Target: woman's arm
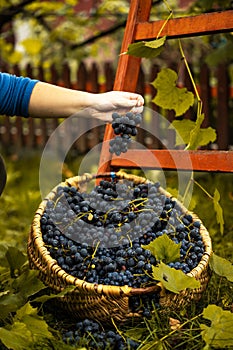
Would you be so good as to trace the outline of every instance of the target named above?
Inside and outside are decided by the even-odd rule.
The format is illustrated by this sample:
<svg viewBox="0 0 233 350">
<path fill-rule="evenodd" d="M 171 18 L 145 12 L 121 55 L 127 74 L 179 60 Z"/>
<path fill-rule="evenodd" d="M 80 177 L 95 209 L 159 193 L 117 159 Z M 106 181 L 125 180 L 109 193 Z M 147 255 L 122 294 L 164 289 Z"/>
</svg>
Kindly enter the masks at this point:
<svg viewBox="0 0 233 350">
<path fill-rule="evenodd" d="M 110 121 L 110 115 L 106 112 L 111 112 L 115 110 L 122 111 L 128 111 L 134 108 L 136 113 L 138 111 L 140 112 L 144 103 L 142 96 L 138 94 L 120 91 L 113 91 L 105 93 L 96 94 L 75 90 L 65 88 L 42 82 L 38 82 L 33 89 L 29 103 L 29 115 L 33 117 L 68 117 L 72 115 L 92 117 L 100 119 L 104 121 Z"/>
<path fill-rule="evenodd" d="M 5 114 L 11 116 L 15 115 L 27 117 L 29 116 L 42 118 L 45 117 L 68 117 L 72 115 L 97 118 L 107 122 L 111 120 L 111 112 L 117 110 L 123 113 L 134 108 L 134 112 L 141 111 L 144 103 L 143 97 L 138 94 L 119 91 L 113 91 L 105 93 L 95 94 L 61 87 L 25 77 L 19 77 L 6 73 L 0 73 L 0 114 Z"/>
</svg>

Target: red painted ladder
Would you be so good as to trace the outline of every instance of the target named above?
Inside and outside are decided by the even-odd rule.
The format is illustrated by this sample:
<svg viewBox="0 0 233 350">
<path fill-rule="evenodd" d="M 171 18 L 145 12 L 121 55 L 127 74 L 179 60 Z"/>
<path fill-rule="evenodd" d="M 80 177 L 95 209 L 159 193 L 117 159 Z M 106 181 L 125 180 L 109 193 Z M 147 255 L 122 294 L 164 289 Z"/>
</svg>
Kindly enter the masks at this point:
<svg viewBox="0 0 233 350">
<path fill-rule="evenodd" d="M 222 151 L 204 150 L 190 151 L 176 150 L 140 149 L 128 150 L 126 158 L 123 153 L 121 156 L 112 156 L 109 152 L 109 140 L 113 138 L 113 132 L 111 124 L 107 124 L 105 129 L 104 142 L 100 154 L 99 173 L 104 173 L 125 168 L 145 168 L 171 170 L 180 169 L 197 171 L 216 172 L 233 172 L 233 151 Z M 170 19 L 163 29 L 159 36 L 167 36 L 168 39 L 187 37 L 233 31 L 233 10 L 207 13 L 194 16 L 188 16 L 180 18 Z M 131 0 L 131 3 L 122 44 L 121 52 L 127 51 L 129 44 L 148 39 L 152 40 L 156 38 L 165 20 L 149 21 L 149 18 L 152 4 L 152 0 Z M 141 59 L 133 56 L 125 55 L 121 55 L 119 59 L 114 86 L 114 90 L 121 90 L 134 92 L 136 89 L 140 67 Z M 191 161 L 186 161 L 187 155 Z"/>
</svg>

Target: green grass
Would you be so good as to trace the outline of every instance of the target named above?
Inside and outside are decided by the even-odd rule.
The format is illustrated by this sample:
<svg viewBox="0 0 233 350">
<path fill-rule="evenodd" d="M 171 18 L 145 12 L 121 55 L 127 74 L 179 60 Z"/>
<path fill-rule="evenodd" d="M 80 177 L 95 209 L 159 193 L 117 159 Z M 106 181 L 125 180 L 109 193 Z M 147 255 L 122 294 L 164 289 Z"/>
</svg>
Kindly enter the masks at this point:
<svg viewBox="0 0 233 350">
<path fill-rule="evenodd" d="M 207 323 L 202 316 L 203 309 L 210 304 L 219 306 L 226 310 L 232 311 L 233 299 L 233 284 L 223 278 L 213 274 L 207 289 L 203 294 L 201 301 L 197 304 L 191 303 L 186 307 L 178 312 L 170 310 L 156 311 L 152 320 L 142 320 L 138 325 L 118 326 L 119 330 L 137 340 L 140 333 L 142 342 L 138 350 L 158 349 L 169 350 L 196 350 L 207 349 L 201 334 L 200 323 Z M 40 162 L 40 152 L 13 159 L 5 156 L 8 175 L 7 185 L 0 199 L 0 248 L 0 274 L 10 277 L 9 268 L 3 258 L 3 252 L 10 246 L 16 247 L 26 254 L 27 237 L 34 214 L 41 200 L 38 177 Z M 213 202 L 202 192 L 198 186 L 194 187 L 193 197 L 195 204 L 194 212 L 201 218 L 211 235 L 214 252 L 223 257 L 233 261 L 233 238 L 232 207 L 233 198 L 232 187 L 232 175 L 226 174 L 195 174 L 195 178 L 212 196 L 216 187 L 221 195 L 220 203 L 223 209 L 224 219 L 224 234 L 220 234 L 219 226 L 216 220 L 216 214 L 213 209 Z M 54 331 L 62 327 L 55 315 L 52 308 L 48 309 L 38 309 L 53 331 L 54 338 L 44 340 L 43 345 L 36 342 L 30 344 L 30 349 L 70 349 L 70 346 L 64 345 L 60 338 L 59 332 Z M 75 172 L 79 165 L 81 158 L 74 159 L 67 159 L 68 172 L 67 168 L 64 177 L 68 176 Z M 177 185 L 175 175 L 166 173 L 168 188 L 173 188 Z M 11 288 L 10 281 L 3 283 L 3 276 L 0 280 L 0 293 L 8 293 L 6 288 Z M 63 320 L 67 326 L 74 321 L 68 316 L 64 315 Z M 6 325 L 12 321 L 13 313 L 0 326 Z M 171 323 L 174 319 L 179 325 L 178 329 L 173 329 Z M 229 345 L 227 349 L 233 349 Z M 82 343 L 85 345 L 85 338 Z M 0 303 L 2 295 L 0 294 Z"/>
</svg>

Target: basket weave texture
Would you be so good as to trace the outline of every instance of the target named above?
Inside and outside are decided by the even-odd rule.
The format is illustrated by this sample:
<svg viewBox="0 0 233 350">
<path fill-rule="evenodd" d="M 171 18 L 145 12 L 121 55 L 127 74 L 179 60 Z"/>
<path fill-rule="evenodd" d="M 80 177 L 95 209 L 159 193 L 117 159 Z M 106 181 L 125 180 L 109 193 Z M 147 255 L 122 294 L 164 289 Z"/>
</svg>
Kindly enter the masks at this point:
<svg viewBox="0 0 233 350">
<path fill-rule="evenodd" d="M 143 288 L 134 288 L 127 286 L 119 286 L 105 285 L 90 283 L 72 276 L 65 272 L 58 264 L 56 260 L 52 258 L 43 241 L 40 224 L 40 220 L 45 210 L 47 201 L 53 199 L 58 186 L 74 186 L 81 192 L 85 191 L 88 183 L 97 177 L 96 175 L 88 174 L 83 175 L 70 178 L 56 186 L 40 204 L 34 216 L 28 240 L 28 254 L 30 266 L 33 269 L 39 270 L 39 278 L 55 293 L 61 292 L 68 286 L 76 286 L 71 292 L 66 293 L 64 297 L 60 298 L 63 306 L 72 313 L 73 317 L 84 318 L 92 318 L 105 322 L 111 322 L 111 318 L 119 322 L 123 322 L 132 317 L 139 317 L 139 314 L 133 314 L 129 308 L 129 298 L 133 296 L 154 293 L 160 293 L 160 306 L 168 308 L 176 309 L 188 304 L 192 300 L 198 301 L 205 290 L 209 280 L 209 258 L 212 251 L 211 239 L 207 230 L 203 225 L 200 219 L 194 214 L 190 212 L 178 201 L 177 202 L 184 214 L 192 214 L 194 221 L 197 220 L 201 223 L 200 233 L 203 239 L 205 251 L 201 260 L 197 266 L 190 272 L 187 275 L 195 277 L 200 283 L 200 288 L 194 289 L 187 289 L 177 294 L 165 291 L 159 283 L 149 287 Z M 119 171 L 113 175 L 118 179 L 124 179 L 132 181 L 136 184 L 151 182 L 145 178 Z M 113 173 L 97 175 L 103 178 L 109 178 Z M 170 194 L 160 187 L 161 193 L 171 198 Z"/>
</svg>

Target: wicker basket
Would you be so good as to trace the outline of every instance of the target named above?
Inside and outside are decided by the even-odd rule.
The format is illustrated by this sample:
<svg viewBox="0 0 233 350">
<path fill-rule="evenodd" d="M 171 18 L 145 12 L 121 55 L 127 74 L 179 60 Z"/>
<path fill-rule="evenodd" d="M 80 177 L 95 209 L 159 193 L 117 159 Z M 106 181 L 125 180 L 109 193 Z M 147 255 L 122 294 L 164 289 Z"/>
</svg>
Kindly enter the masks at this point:
<svg viewBox="0 0 233 350">
<path fill-rule="evenodd" d="M 134 316 L 141 316 L 138 314 L 132 314 L 129 308 L 129 297 L 151 293 L 160 293 L 160 305 L 176 309 L 183 306 L 193 300 L 198 301 L 206 288 L 209 278 L 209 271 L 208 267 L 209 259 L 212 249 L 211 240 L 205 227 L 201 224 L 200 232 L 205 246 L 205 251 L 202 258 L 197 267 L 192 270 L 188 275 L 193 276 L 200 281 L 200 288 L 192 290 L 188 289 L 176 294 L 170 292 L 166 292 L 162 289 L 160 284 L 144 288 L 134 288 L 127 286 L 117 286 L 94 284 L 81 280 L 70 275 L 60 268 L 56 260 L 52 258 L 43 241 L 40 225 L 40 219 L 45 209 L 48 200 L 53 199 L 57 187 L 56 186 L 42 202 L 36 212 L 32 223 L 28 241 L 28 255 L 31 268 L 39 270 L 39 277 L 45 284 L 51 288 L 54 293 L 58 293 L 68 286 L 76 286 L 75 289 L 67 293 L 64 297 L 60 298 L 63 306 L 71 312 L 73 316 L 80 318 L 93 318 L 105 322 L 109 322 L 112 318 L 116 321 L 122 322 Z M 85 175 L 70 178 L 57 186 L 75 186 L 80 192 L 85 191 L 88 183 L 92 180 L 96 178 L 96 175 L 84 174 Z M 118 179 L 126 179 L 132 181 L 136 184 L 149 182 L 147 179 L 120 171 L 113 175 Z M 190 213 L 181 203 L 177 201 L 179 205 L 184 213 Z M 172 196 L 160 187 L 161 193 L 170 197 Z M 103 178 L 107 178 L 111 174 L 97 175 Z M 192 212 L 193 219 L 200 221 Z"/>
</svg>

